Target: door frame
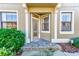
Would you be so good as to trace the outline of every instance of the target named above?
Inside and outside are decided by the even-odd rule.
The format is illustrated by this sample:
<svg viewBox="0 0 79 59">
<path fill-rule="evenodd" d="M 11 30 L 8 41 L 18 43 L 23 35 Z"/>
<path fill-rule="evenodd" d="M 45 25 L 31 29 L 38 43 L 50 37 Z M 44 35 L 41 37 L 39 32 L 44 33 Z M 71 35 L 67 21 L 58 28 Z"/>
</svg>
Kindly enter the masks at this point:
<svg viewBox="0 0 79 59">
<path fill-rule="evenodd" d="M 32 26 L 33 22 L 33 18 L 36 19 L 38 19 L 38 38 L 40 38 L 40 17 L 39 19 L 34 17 L 32 17 L 32 12 L 31 14 L 31 41 L 33 41 L 33 24 Z"/>
<path fill-rule="evenodd" d="M 38 38 L 40 38 L 41 30 L 41 19 L 39 15 L 39 18 L 36 18 L 32 17 L 32 12 L 31 14 L 31 41 L 33 41 L 33 27 L 32 22 L 33 24 L 33 18 L 36 19 L 38 19 Z M 50 23 L 50 19 L 51 21 L 50 17 L 50 13 L 49 15 L 49 32 L 44 32 L 46 33 L 50 33 L 50 25 L 51 27 Z"/>
</svg>

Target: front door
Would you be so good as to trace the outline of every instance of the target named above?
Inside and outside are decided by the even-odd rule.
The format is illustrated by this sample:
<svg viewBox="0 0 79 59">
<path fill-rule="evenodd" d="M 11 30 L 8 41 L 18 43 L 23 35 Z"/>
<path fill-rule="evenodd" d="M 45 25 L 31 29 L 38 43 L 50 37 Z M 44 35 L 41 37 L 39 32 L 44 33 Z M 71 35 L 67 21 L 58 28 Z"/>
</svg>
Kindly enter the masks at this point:
<svg viewBox="0 0 79 59">
<path fill-rule="evenodd" d="M 40 34 L 39 33 L 39 18 L 38 18 L 31 16 L 31 41 L 38 39 Z"/>
<path fill-rule="evenodd" d="M 39 30 L 38 26 L 39 28 L 38 24 L 39 25 L 38 21 L 40 20 L 34 18 L 32 19 L 33 21 L 32 25 L 33 23 L 32 27 L 33 25 L 33 39 L 38 39 L 39 31 Z"/>
</svg>

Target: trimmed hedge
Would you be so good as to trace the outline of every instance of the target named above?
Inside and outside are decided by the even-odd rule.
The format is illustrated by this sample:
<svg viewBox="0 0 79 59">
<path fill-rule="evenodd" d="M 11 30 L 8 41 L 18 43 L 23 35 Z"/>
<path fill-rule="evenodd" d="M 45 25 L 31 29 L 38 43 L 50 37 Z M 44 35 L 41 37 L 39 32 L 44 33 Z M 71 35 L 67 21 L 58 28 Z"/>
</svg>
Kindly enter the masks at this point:
<svg viewBox="0 0 79 59">
<path fill-rule="evenodd" d="M 24 44 L 25 42 L 25 37 L 24 33 L 15 29 L 0 29 L 0 48 L 6 47 L 4 48 L 11 50 L 13 52 L 18 52 Z"/>
<path fill-rule="evenodd" d="M 79 37 L 74 37 L 76 38 L 71 38 L 72 41 L 73 39 L 73 41 L 72 45 L 77 48 L 79 48 Z"/>
</svg>

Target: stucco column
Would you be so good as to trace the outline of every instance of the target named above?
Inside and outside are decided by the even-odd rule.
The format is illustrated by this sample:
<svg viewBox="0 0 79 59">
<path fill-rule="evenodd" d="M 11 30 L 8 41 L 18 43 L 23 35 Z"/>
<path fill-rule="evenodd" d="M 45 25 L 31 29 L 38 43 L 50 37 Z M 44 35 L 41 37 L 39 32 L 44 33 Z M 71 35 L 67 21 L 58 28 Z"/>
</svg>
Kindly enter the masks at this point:
<svg viewBox="0 0 79 59">
<path fill-rule="evenodd" d="M 55 10 L 54 19 L 54 26 L 55 24 L 54 29 L 54 39 L 57 39 L 57 16 L 58 10 Z"/>
<path fill-rule="evenodd" d="M 54 39 L 57 39 L 57 28 L 58 30 L 57 25 L 57 21 L 58 23 L 57 18 L 58 11 L 61 6 L 61 4 L 57 4 L 57 6 L 55 8 L 55 13 L 54 17 L 55 15 L 54 20 L 55 20 L 54 25 L 55 25 L 54 28 L 55 32 L 54 30 Z"/>
<path fill-rule="evenodd" d="M 29 15 L 28 8 L 26 4 L 23 4 L 23 6 L 25 10 L 25 31 L 26 29 L 25 33 L 26 37 L 25 36 L 26 42 L 24 43 L 30 43 L 29 32 L 28 23 L 29 25 L 28 19 L 29 21 Z"/>
</svg>

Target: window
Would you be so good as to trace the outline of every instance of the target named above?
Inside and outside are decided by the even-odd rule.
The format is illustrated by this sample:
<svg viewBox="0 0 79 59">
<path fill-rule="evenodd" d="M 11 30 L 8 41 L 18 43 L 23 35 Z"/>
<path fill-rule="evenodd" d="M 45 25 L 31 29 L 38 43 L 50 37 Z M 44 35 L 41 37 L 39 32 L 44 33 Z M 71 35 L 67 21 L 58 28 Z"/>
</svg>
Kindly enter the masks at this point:
<svg viewBox="0 0 79 59">
<path fill-rule="evenodd" d="M 1 25 L 1 28 L 17 28 L 17 13 L 15 12 L 0 12 L 0 18 L 1 22 L 0 20 L 1 24 L 0 22 Z"/>
<path fill-rule="evenodd" d="M 50 30 L 50 16 L 49 15 L 45 17 L 42 19 L 42 32 L 49 32 Z"/>
<path fill-rule="evenodd" d="M 71 11 L 62 11 L 60 14 L 60 33 L 64 33 L 62 34 L 67 33 L 73 33 L 74 29 L 73 26 L 74 28 L 74 21 L 73 23 L 74 18 L 73 20 L 74 15 L 72 14 L 75 14 Z"/>
</svg>

